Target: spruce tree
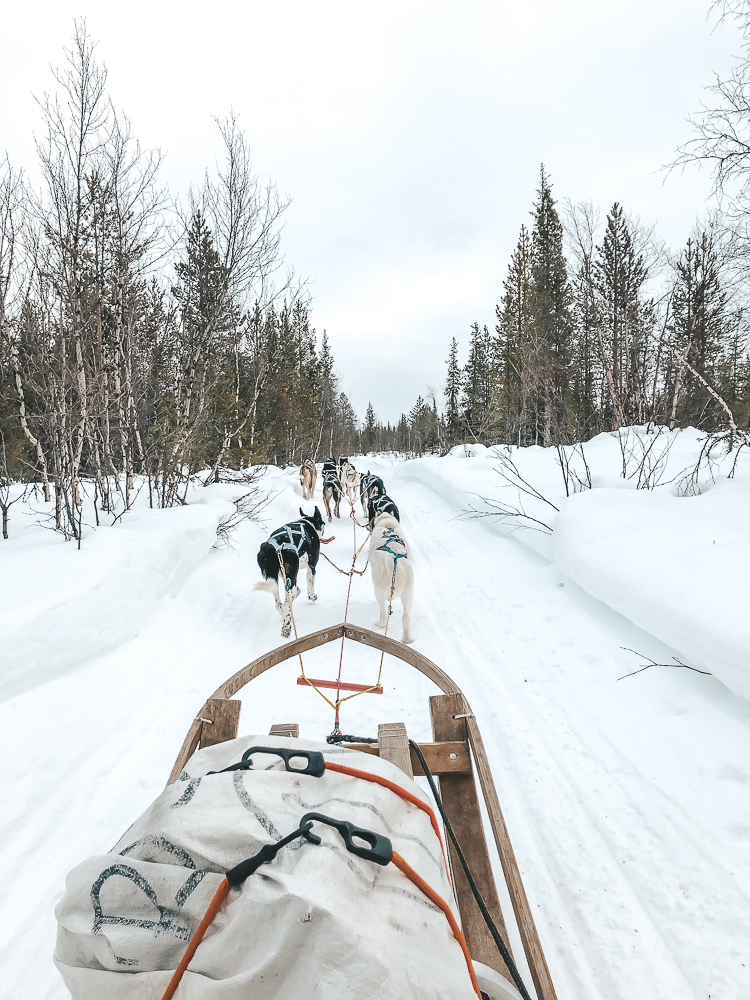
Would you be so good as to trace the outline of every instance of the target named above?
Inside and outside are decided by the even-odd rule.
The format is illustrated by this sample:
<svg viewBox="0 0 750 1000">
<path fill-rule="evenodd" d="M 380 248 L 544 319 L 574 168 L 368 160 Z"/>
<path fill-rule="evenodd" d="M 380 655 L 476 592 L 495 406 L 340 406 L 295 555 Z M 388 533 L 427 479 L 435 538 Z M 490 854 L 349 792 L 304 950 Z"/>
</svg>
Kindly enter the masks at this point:
<svg viewBox="0 0 750 1000">
<path fill-rule="evenodd" d="M 377 436 L 377 419 L 371 402 L 368 402 L 366 413 L 365 424 L 363 432 L 363 439 L 369 452 L 374 448 Z"/>
<path fill-rule="evenodd" d="M 721 284 L 714 234 L 704 231 L 688 239 L 685 249 L 675 265 L 676 277 L 672 298 L 672 342 L 678 353 L 671 361 L 667 381 L 667 403 L 671 429 L 677 421 L 683 425 L 712 426 L 717 416 L 715 400 L 693 372 L 704 378 L 716 388 L 733 389 L 728 374 L 734 367 L 729 359 L 732 352 L 732 338 L 736 328 L 736 319 L 727 307 L 727 296 Z"/>
<path fill-rule="evenodd" d="M 470 431 L 478 440 L 488 435 L 493 415 L 494 393 L 494 370 L 492 360 L 492 340 L 487 327 L 480 328 L 479 324 L 475 322 L 471 328 L 469 355 L 463 374 L 463 389 L 462 402 L 464 416 Z"/>
<path fill-rule="evenodd" d="M 506 443 L 521 443 L 522 426 L 525 421 L 525 396 L 522 380 L 522 353 L 530 335 L 531 309 L 530 295 L 531 285 L 531 243 L 529 231 L 522 225 L 518 243 L 512 255 L 504 288 L 502 303 L 496 306 L 497 325 L 494 346 L 494 366 L 497 373 L 498 406 L 502 416 L 503 435 Z"/>
<path fill-rule="evenodd" d="M 319 439 L 324 452 L 329 455 L 333 455 L 334 451 L 333 439 L 336 414 L 337 380 L 334 370 L 334 362 L 327 331 L 323 330 L 319 361 L 320 403 L 320 419 L 321 423 Z M 317 447 L 313 456 L 317 458 Z"/>
<path fill-rule="evenodd" d="M 629 226 L 619 203 L 615 203 L 607 218 L 605 234 L 602 245 L 597 247 L 594 265 L 594 280 L 597 314 L 597 333 L 600 360 L 610 402 L 608 408 L 613 431 L 626 424 L 639 424 L 645 422 L 647 407 L 647 381 L 649 373 L 650 349 L 648 333 L 653 323 L 653 304 L 645 299 L 643 287 L 648 277 L 648 269 L 641 255 L 637 255 Z"/>
<path fill-rule="evenodd" d="M 556 209 L 548 177 L 542 164 L 537 200 L 533 210 L 534 222 L 531 237 L 531 276 L 530 291 L 531 335 L 522 359 L 536 400 L 537 414 L 544 445 L 549 446 L 554 438 L 559 439 L 569 385 L 572 329 L 570 309 L 572 299 L 563 247 L 563 227 Z"/>
<path fill-rule="evenodd" d="M 446 409 L 445 414 L 449 443 L 454 444 L 458 438 L 460 427 L 460 403 L 462 384 L 462 373 L 458 361 L 458 340 L 453 336 L 447 364 L 448 369 L 444 394 L 446 401 Z"/>
<path fill-rule="evenodd" d="M 600 367 L 597 363 L 597 314 L 593 280 L 593 256 L 591 252 L 581 254 L 581 259 L 572 279 L 573 297 L 573 357 L 571 379 L 573 399 L 573 410 L 576 426 L 576 439 L 580 439 L 581 435 L 597 426 L 601 400 Z"/>
</svg>

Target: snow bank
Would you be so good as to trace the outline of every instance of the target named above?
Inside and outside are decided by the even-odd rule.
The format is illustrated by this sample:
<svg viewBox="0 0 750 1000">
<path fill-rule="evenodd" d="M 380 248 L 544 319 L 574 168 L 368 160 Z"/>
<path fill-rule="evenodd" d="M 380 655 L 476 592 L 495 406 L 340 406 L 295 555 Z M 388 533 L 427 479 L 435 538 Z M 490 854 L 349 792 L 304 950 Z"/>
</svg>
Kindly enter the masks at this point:
<svg viewBox="0 0 750 1000">
<path fill-rule="evenodd" d="M 750 615 L 747 610 L 750 550 L 750 456 L 742 453 L 731 480 L 727 478 L 736 457 L 715 454 L 694 473 L 706 436 L 692 428 L 672 432 L 629 427 L 618 434 L 602 433 L 578 449 L 562 449 L 569 464 L 568 495 L 557 449 L 457 446 L 444 458 L 430 456 L 406 463 L 393 471 L 393 495 L 398 503 L 398 480 L 415 479 L 436 491 L 459 512 L 484 511 L 492 518 L 493 503 L 528 516 L 495 518 L 497 533 L 513 536 L 554 563 L 584 590 L 682 654 L 688 664 L 710 671 L 737 694 L 750 698 Z"/>
<path fill-rule="evenodd" d="M 161 510 L 135 509 L 114 526 L 101 526 L 84 537 L 81 550 L 55 533 L 37 528 L 31 534 L 0 543 L 0 634 L 2 638 L 4 668 L 0 682 L 0 702 L 76 667 L 88 658 L 136 636 L 164 599 L 173 596 L 190 572 L 207 555 L 216 539 L 216 524 L 233 506 L 215 496 L 206 504 Z"/>
<path fill-rule="evenodd" d="M 707 493 L 693 498 L 678 498 L 641 490 L 632 491 L 597 489 L 568 498 L 556 520 L 552 545 L 557 565 L 586 591 L 678 651 L 689 664 L 711 672 L 736 693 L 750 699 L 750 615 L 748 611 L 748 567 L 750 563 L 750 492 L 742 484 L 726 481 Z"/>
</svg>

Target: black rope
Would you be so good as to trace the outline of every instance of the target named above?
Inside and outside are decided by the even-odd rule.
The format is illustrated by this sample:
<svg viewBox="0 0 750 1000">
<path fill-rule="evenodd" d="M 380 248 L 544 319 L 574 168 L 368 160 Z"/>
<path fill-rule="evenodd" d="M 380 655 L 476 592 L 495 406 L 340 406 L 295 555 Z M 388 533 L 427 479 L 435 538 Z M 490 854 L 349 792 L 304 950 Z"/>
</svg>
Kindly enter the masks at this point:
<svg viewBox="0 0 750 1000">
<path fill-rule="evenodd" d="M 445 826 L 476 902 L 499 951 L 513 979 L 515 984 L 524 1000 L 531 1000 L 527 990 L 505 943 L 489 913 L 456 838 L 443 806 L 442 801 L 429 768 L 417 743 L 410 739 L 409 744 L 416 754 L 420 762 Z"/>
<path fill-rule="evenodd" d="M 375 739 L 342 734 L 338 731 L 334 730 L 326 739 L 327 744 L 337 744 L 343 742 L 351 743 L 374 744 L 378 744 L 378 740 L 376 737 Z"/>
</svg>

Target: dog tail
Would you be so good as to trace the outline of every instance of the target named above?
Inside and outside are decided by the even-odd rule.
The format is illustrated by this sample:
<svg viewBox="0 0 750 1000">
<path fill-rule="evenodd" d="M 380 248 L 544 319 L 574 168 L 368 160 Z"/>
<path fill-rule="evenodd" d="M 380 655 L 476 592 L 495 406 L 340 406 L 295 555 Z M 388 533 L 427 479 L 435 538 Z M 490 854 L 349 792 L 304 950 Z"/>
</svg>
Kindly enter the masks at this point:
<svg viewBox="0 0 750 1000">
<path fill-rule="evenodd" d="M 254 583 L 253 591 L 264 591 L 275 594 L 278 589 L 277 581 L 269 579 Z"/>
</svg>

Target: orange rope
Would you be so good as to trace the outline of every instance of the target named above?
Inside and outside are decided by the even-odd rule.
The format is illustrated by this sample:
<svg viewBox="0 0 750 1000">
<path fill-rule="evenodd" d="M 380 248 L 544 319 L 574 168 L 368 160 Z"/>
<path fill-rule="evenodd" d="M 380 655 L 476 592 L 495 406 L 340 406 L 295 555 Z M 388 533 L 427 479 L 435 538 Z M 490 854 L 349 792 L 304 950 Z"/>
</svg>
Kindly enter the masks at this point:
<svg viewBox="0 0 750 1000">
<path fill-rule="evenodd" d="M 200 924 L 196 930 L 161 999 L 171 1000 L 191 959 L 230 890 L 230 882 L 225 878 L 219 886 Z M 326 769 L 376 783 L 391 790 L 405 800 L 427 813 L 440 845 L 449 882 L 450 876 L 446 854 L 436 817 L 431 808 L 410 792 L 388 779 L 378 775 L 326 761 Z M 452 930 L 466 957 L 473 985 L 478 995 L 481 996 L 477 984 L 464 938 L 447 903 L 394 851 L 393 863 L 445 913 Z"/>
<path fill-rule="evenodd" d="M 163 995 L 161 1000 L 170 1000 L 173 996 L 187 967 L 204 935 L 220 908 L 230 889 L 230 882 L 225 878 L 219 886 L 202 920 L 194 934 Z"/>
<path fill-rule="evenodd" d="M 377 783 L 388 788 L 405 800 L 416 806 L 428 814 L 434 831 L 437 837 L 442 851 L 447 875 L 450 884 L 450 876 L 446 854 L 436 817 L 432 809 L 416 796 L 390 780 L 372 773 L 359 770 L 330 762 L 325 762 L 326 769 L 334 771 Z"/>
<path fill-rule="evenodd" d="M 463 935 L 447 902 L 443 900 L 397 852 L 393 850 L 392 861 L 401 872 L 408 878 L 435 904 L 444 912 L 453 933 L 463 952 L 471 979 L 472 984 L 477 996 L 482 997 L 476 978 L 466 942 Z"/>
</svg>

